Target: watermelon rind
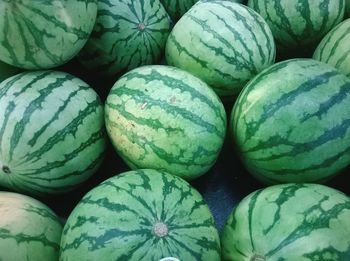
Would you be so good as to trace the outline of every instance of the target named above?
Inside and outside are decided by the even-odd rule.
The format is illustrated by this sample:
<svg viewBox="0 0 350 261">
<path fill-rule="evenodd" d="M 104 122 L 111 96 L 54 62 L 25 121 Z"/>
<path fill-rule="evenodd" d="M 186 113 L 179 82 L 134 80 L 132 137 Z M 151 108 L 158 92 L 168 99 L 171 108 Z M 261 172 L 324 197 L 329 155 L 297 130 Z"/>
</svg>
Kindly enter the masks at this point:
<svg viewBox="0 0 350 261">
<path fill-rule="evenodd" d="M 77 187 L 97 171 L 104 157 L 106 142 L 106 137 L 104 122 L 103 105 L 97 93 L 87 83 L 72 75 L 64 72 L 50 71 L 31 71 L 18 74 L 7 79 L 0 84 L 0 186 L 25 193 L 42 195 L 64 193 Z"/>
<path fill-rule="evenodd" d="M 0 260 L 5 261 L 22 261 L 20 260 L 50 261 L 58 260 L 62 227 L 58 216 L 47 206 L 41 202 L 31 197 L 16 193 L 0 191 Z"/>
<path fill-rule="evenodd" d="M 171 174 L 150 169 L 137 170 L 125 172 L 108 179 L 88 192 L 81 200 L 70 214 L 64 227 L 61 242 L 60 261 L 79 260 L 159 260 L 163 258 L 173 257 L 169 260 L 204 261 L 220 261 L 220 244 L 219 235 L 214 223 L 214 220 L 208 206 L 198 192 L 184 180 Z"/>
<path fill-rule="evenodd" d="M 233 261 L 274 261 L 287 260 L 310 261 L 318 260 L 329 261 L 343 261 L 350 260 L 350 198 L 345 194 L 326 185 L 311 184 L 281 184 L 263 188 L 251 193 L 240 201 L 229 216 L 221 236 L 222 250 L 222 260 Z"/>
</svg>

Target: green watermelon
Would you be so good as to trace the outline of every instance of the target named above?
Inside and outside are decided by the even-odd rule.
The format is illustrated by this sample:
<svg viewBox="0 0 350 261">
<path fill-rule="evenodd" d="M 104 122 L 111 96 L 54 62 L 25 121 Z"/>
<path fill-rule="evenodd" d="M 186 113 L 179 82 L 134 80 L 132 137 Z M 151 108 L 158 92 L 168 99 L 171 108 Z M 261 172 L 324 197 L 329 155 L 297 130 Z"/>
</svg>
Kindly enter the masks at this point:
<svg viewBox="0 0 350 261">
<path fill-rule="evenodd" d="M 329 64 L 335 67 L 350 78 L 350 18 L 335 26 L 326 36 L 325 36 L 319 44 L 314 53 L 313 58 Z"/>
<path fill-rule="evenodd" d="M 160 0 L 167 12 L 169 14 L 173 21 L 176 21 L 192 7 L 198 0 Z"/>
<path fill-rule="evenodd" d="M 105 106 L 105 120 L 108 134 L 117 152 L 132 169 L 139 168 L 145 168 L 160 169 L 182 177 L 186 179 L 193 179 L 207 172 L 214 164 L 221 150 L 226 135 L 226 114 L 222 103 L 214 91 L 201 80 L 184 71 L 171 66 L 159 65 L 151 65 L 137 68 L 124 75 L 115 83 L 108 96 Z"/>
<path fill-rule="evenodd" d="M 230 215 L 221 235 L 222 251 L 222 260 L 233 261 L 280 261 L 285 260 L 292 261 L 350 261 L 350 197 L 337 190 L 323 185 L 313 184 L 279 184 L 255 191 L 244 198 L 234 209 Z"/>
<path fill-rule="evenodd" d="M 158 0 L 146 0 L 142 1 L 124 0 L 100 0 L 98 3 L 98 14 L 96 24 L 92 34 L 86 45 L 78 56 L 81 63 L 87 68 L 99 73 L 99 74 L 112 76 L 124 73 L 141 65 L 158 63 L 163 53 L 167 37 L 170 32 L 170 19 L 164 8 Z"/>
<path fill-rule="evenodd" d="M 257 178 L 268 183 L 291 182 L 322 182 L 334 175 L 350 164 L 350 79 L 337 71 L 334 67 L 312 59 L 304 59 L 300 58 L 283 61 L 272 66 L 262 72 L 249 82 L 236 101 L 231 114 L 230 123 L 231 133 L 238 153 L 248 170 Z"/>
<path fill-rule="evenodd" d="M 19 69 L 10 65 L 7 64 L 0 61 L 0 83 L 4 80 L 11 76 L 12 76 L 18 73 L 19 71 Z"/>
<path fill-rule="evenodd" d="M 45 194 L 65 192 L 74 188 L 84 181 L 96 171 L 103 158 L 105 146 L 105 136 L 103 110 L 102 103 L 94 90 L 83 81 L 67 73 L 52 71 L 36 71 L 22 73 L 9 78 L 0 84 L 0 185 L 20 192 Z"/>
<path fill-rule="evenodd" d="M 181 18 L 195 3 L 199 1 L 199 0 L 160 0 L 166 10 L 174 22 L 175 22 Z M 241 3 L 244 1 L 242 0 L 229 0 L 233 2 Z M 213 1 L 211 0 L 200 0 L 202 1 Z"/>
<path fill-rule="evenodd" d="M 345 18 L 350 18 L 350 0 L 345 0 L 345 6 L 346 4 L 345 9 Z"/>
<path fill-rule="evenodd" d="M 35 261 L 49 261 L 58 260 L 59 254 L 60 241 L 62 230 L 62 226 L 57 215 L 52 210 L 42 203 L 35 199 L 24 195 L 10 192 L 0 192 L 0 260 L 5 261 L 20 261 L 24 260 Z"/>
<path fill-rule="evenodd" d="M 299 52 L 313 50 L 326 33 L 343 20 L 345 8 L 345 0 L 273 0 L 267 0 L 263 1 L 259 0 L 249 0 L 248 5 L 260 14 L 266 21 L 269 25 L 273 33 L 277 46 L 281 52 L 290 53 L 293 51 Z"/>
<path fill-rule="evenodd" d="M 92 260 L 153 260 L 157 261 L 163 258 L 167 260 L 206 261 L 220 261 L 220 240 L 211 212 L 201 196 L 197 191 L 181 178 L 159 171 L 148 169 L 142 169 L 123 173 L 108 179 L 93 189 L 85 195 L 70 214 L 64 227 L 61 242 L 60 261 Z"/>
<path fill-rule="evenodd" d="M 195 4 L 175 25 L 168 38 L 165 53 L 167 63 L 188 71 L 203 80 L 215 90 L 218 95 L 223 96 L 230 96 L 238 94 L 246 83 L 254 76 L 267 67 L 274 63 L 275 55 L 275 46 L 272 34 L 268 26 L 261 16 L 251 9 L 243 5 L 231 1 L 219 0 L 201 1 Z"/>
<path fill-rule="evenodd" d="M 21 1 L 0 1 L 0 56 L 3 61 L 14 66 L 27 69 L 45 69 L 55 67 L 65 63 L 76 55 L 85 44 L 93 28 L 96 19 L 97 9 L 96 0 L 73 0 L 59 1 L 43 0 L 37 1 L 23 0 Z"/>
</svg>

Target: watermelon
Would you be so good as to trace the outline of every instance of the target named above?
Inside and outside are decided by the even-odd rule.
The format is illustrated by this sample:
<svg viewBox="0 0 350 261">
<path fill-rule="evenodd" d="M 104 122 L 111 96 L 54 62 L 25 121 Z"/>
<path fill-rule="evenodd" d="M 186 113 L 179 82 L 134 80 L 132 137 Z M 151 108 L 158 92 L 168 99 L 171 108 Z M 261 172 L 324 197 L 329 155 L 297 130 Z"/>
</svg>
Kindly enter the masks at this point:
<svg viewBox="0 0 350 261">
<path fill-rule="evenodd" d="M 173 21 L 176 21 L 192 7 L 198 0 L 160 0 L 167 12 L 170 16 Z"/>
<path fill-rule="evenodd" d="M 236 101 L 230 117 L 230 132 L 233 138 L 236 150 L 247 170 L 257 178 L 268 183 L 293 182 L 322 182 L 328 179 L 350 164 L 350 80 L 330 65 L 311 59 L 296 58 L 277 63 L 262 72 L 249 82 Z"/>
<path fill-rule="evenodd" d="M 174 67 L 163 65 L 150 65 L 137 68 L 125 74 L 117 81 L 109 92 L 105 106 L 105 119 L 107 132 L 117 152 L 132 169 L 141 168 L 161 169 L 189 180 L 204 174 L 213 166 L 221 150 L 226 135 L 226 114 L 222 103 L 214 91 L 201 80 L 187 72 Z"/>
<path fill-rule="evenodd" d="M 350 0 L 345 0 L 346 9 L 345 10 L 345 18 L 350 18 Z"/>
<path fill-rule="evenodd" d="M 264 1 L 256 0 L 249 0 L 248 5 L 260 14 L 266 21 L 269 25 L 275 38 L 278 51 L 286 53 L 307 51 L 313 50 L 326 33 L 343 20 L 345 8 L 345 0 L 302 0 L 268 0 Z M 293 59 L 297 55 L 293 53 Z"/>
<path fill-rule="evenodd" d="M 211 212 L 200 194 L 184 180 L 180 178 L 167 173 L 149 169 L 141 169 L 123 173 L 108 179 L 88 192 L 71 212 L 64 227 L 61 242 L 60 261 L 77 260 L 159 260 L 165 257 L 165 260 L 212 261 L 220 260 L 220 240 Z"/>
<path fill-rule="evenodd" d="M 266 260 L 273 261 L 289 260 L 308 261 L 343 261 L 350 260 L 350 198 L 338 190 L 320 184 L 299 184 L 290 183 L 271 186 L 253 192 L 240 201 L 233 210 L 228 219 L 221 236 L 222 250 L 222 259 L 229 261 L 262 261 Z"/>
<path fill-rule="evenodd" d="M 332 29 L 322 40 L 317 47 L 313 55 L 313 58 L 329 64 L 335 67 L 350 78 L 350 18 L 345 20 Z"/>
<path fill-rule="evenodd" d="M 104 153 L 106 136 L 104 126 L 103 106 L 96 92 L 84 82 L 76 77 L 66 73 L 54 71 L 37 71 L 33 72 L 25 72 L 11 77 L 0 84 L 0 186 L 25 193 L 37 194 L 60 193 L 65 192 L 74 188 L 84 181 L 95 172 L 102 161 Z"/>
<path fill-rule="evenodd" d="M 228 96 L 237 95 L 245 84 L 254 76 L 262 70 L 274 63 L 275 55 L 275 46 L 272 34 L 267 24 L 260 15 L 251 9 L 243 5 L 231 1 L 219 0 L 201 1 L 195 4 L 175 25 L 168 38 L 165 53 L 167 63 L 188 71 L 203 80 L 214 89 L 217 94 L 221 96 Z"/>
<path fill-rule="evenodd" d="M 163 53 L 167 37 L 170 32 L 170 19 L 164 8 L 158 0 L 146 0 L 142 1 L 124 0 L 102 0 L 98 2 L 98 14 L 96 24 L 92 34 L 86 45 L 78 56 L 81 63 L 87 68 L 102 75 L 109 76 L 119 75 L 139 66 L 144 65 L 158 63 Z"/>
<path fill-rule="evenodd" d="M 4 80 L 11 76 L 12 76 L 18 73 L 19 71 L 19 69 L 10 65 L 7 64 L 0 61 L 0 83 Z"/>
<path fill-rule="evenodd" d="M 75 56 L 79 52 L 86 42 L 89 37 L 95 23 L 97 11 L 97 7 L 96 0 L 80 0 L 58 1 L 43 0 L 37 1 L 24 0 L 22 1 L 0 1 L 0 56 L 3 61 L 14 66 L 27 69 L 45 69 L 52 68 L 65 63 Z"/>
<path fill-rule="evenodd" d="M 57 215 L 48 207 L 36 199 L 20 194 L 9 192 L 0 191 L 0 260 L 5 261 L 17 261 L 26 260 L 45 261 L 58 260 L 60 241 L 62 230 L 62 226 Z"/>
</svg>

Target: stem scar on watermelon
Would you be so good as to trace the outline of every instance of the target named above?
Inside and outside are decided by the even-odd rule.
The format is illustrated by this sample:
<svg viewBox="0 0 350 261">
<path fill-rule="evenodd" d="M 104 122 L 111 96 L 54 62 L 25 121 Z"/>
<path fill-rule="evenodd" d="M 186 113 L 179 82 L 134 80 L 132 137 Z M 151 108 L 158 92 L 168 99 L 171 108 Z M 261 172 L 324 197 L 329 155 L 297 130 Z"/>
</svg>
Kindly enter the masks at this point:
<svg viewBox="0 0 350 261">
<path fill-rule="evenodd" d="M 168 226 L 164 223 L 162 221 L 158 221 L 154 224 L 153 228 L 153 232 L 156 236 L 160 237 L 164 237 L 168 235 Z"/>
</svg>

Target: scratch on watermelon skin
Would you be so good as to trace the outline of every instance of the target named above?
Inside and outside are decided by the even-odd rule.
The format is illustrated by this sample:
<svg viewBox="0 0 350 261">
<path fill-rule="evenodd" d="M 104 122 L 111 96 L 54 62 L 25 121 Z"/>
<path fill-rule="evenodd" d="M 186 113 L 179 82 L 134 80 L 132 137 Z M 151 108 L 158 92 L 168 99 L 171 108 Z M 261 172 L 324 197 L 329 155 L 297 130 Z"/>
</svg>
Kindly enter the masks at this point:
<svg viewBox="0 0 350 261">
<path fill-rule="evenodd" d="M 269 0 L 265 1 L 249 0 L 248 5 L 260 14 L 266 21 L 269 25 L 275 38 L 278 49 L 282 51 L 290 52 L 302 48 L 308 47 L 313 49 L 327 32 L 343 20 L 345 8 L 345 0 L 336 0 L 332 1 L 328 0 L 322 0 L 312 1 L 308 0 L 304 1 L 294 0 Z"/>
<path fill-rule="evenodd" d="M 229 217 L 223 231 L 221 239 L 222 245 L 222 255 L 224 260 L 240 261 L 247 260 L 256 260 L 251 258 L 258 255 L 263 260 L 293 260 L 308 261 L 317 260 L 342 261 L 350 258 L 350 209 L 350 199 L 343 193 L 327 186 L 315 184 L 293 184 L 289 183 L 271 186 L 254 192 L 243 199 L 235 208 Z"/>
<path fill-rule="evenodd" d="M 97 0 L 71 0 L 68 1 L 0 1 L 0 58 L 5 62 L 20 68 L 31 69 L 46 69 L 55 67 L 64 64 L 76 55 L 84 45 L 88 39 L 95 23 L 97 10 Z"/>
<path fill-rule="evenodd" d="M 161 58 L 170 29 L 170 19 L 164 8 L 158 0 L 130 1 L 132 0 L 102 0 L 98 2 L 98 12 L 96 24 L 90 38 L 78 57 L 80 61 L 85 67 L 103 75 L 108 75 L 110 76 L 119 75 L 139 66 L 144 65 L 157 63 Z"/>
<path fill-rule="evenodd" d="M 345 75 L 341 74 L 333 67 L 312 59 L 292 59 L 275 64 L 258 75 L 247 85 L 237 100 L 232 111 L 230 121 L 231 132 L 238 152 L 248 170 L 258 178 L 269 183 L 288 182 L 310 182 L 317 181 L 321 182 L 331 177 L 350 163 L 350 120 L 347 109 L 350 104 L 350 81 Z"/>
<path fill-rule="evenodd" d="M 0 184 L 5 187 L 27 193 L 61 193 L 72 189 L 79 185 L 95 172 L 101 163 L 104 155 L 106 139 L 104 126 L 103 109 L 102 103 L 93 89 L 81 80 L 67 73 L 52 71 L 37 71 L 35 72 L 27 72 L 13 76 L 0 84 Z"/>
<path fill-rule="evenodd" d="M 118 80 L 109 93 L 105 106 L 105 118 L 107 131 L 117 152 L 131 168 L 152 168 L 164 170 L 187 179 L 193 179 L 205 173 L 215 162 L 222 147 L 226 132 L 226 114 L 222 103 L 216 94 L 201 80 L 182 70 L 173 67 L 152 65 L 138 68 L 127 73 Z"/>
<path fill-rule="evenodd" d="M 322 40 L 317 47 L 313 55 L 314 59 L 327 63 L 333 66 L 350 78 L 350 44 L 349 46 L 350 38 L 350 18 L 342 22 L 332 29 Z"/>
<path fill-rule="evenodd" d="M 0 260 L 58 260 L 59 247 L 62 230 L 62 226 L 57 215 L 45 205 L 34 199 L 20 194 L 8 192 L 0 192 L 0 211 L 1 215 L 0 224 Z"/>
<path fill-rule="evenodd" d="M 215 90 L 218 95 L 223 96 L 229 96 L 238 94 L 246 83 L 259 72 L 272 64 L 275 59 L 275 46 L 272 34 L 268 26 L 261 16 L 253 10 L 240 4 L 229 1 L 201 1 L 195 4 L 175 25 L 167 41 L 165 53 L 167 63 L 188 71 L 203 80 Z"/>
<path fill-rule="evenodd" d="M 61 241 L 60 260 L 64 261 L 75 260 L 95 260 L 102 257 L 107 260 L 158 260 L 164 257 L 170 256 L 189 261 L 196 260 L 211 261 L 220 260 L 220 242 L 218 233 L 215 227 L 214 220 L 207 205 L 199 193 L 186 182 L 180 178 L 166 173 L 148 169 L 141 169 L 120 174 L 105 181 L 86 194 L 71 213 L 65 225 Z M 155 231 L 156 224 L 164 230 Z"/>
</svg>

